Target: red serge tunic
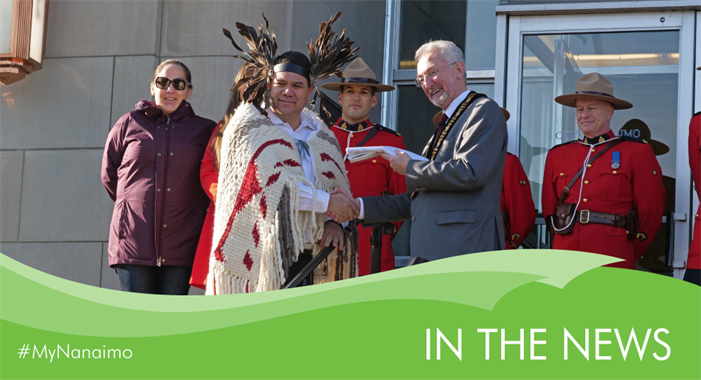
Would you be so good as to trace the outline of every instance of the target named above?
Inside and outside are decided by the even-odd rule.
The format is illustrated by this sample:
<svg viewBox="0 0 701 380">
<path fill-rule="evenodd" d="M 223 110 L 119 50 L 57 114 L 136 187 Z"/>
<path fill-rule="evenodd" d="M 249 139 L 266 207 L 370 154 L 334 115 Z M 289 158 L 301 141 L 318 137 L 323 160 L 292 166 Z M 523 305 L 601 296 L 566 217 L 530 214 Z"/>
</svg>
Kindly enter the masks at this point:
<svg viewBox="0 0 701 380">
<path fill-rule="evenodd" d="M 405 177 L 397 173 L 392 169 L 387 161 L 380 157 L 352 163 L 346 159 L 345 165 L 352 192 L 354 197 L 380 196 L 386 191 L 391 195 L 407 192 Z M 340 144 L 342 156 L 346 157 L 346 148 L 351 147 L 357 147 L 374 128 L 378 129 L 376 134 L 363 144 L 363 146 L 392 146 L 402 149 L 406 149 L 401 136 L 394 131 L 377 124 L 371 124 L 369 120 L 352 126 L 348 125 L 340 118 L 337 123 L 331 128 Z M 365 228 L 359 225 L 358 229 L 359 237 L 358 260 L 359 276 L 370 274 L 370 264 L 372 227 Z M 393 237 L 382 235 L 381 271 L 389 270 L 394 268 L 394 254 L 391 242 Z M 394 224 L 397 231 L 402 223 L 398 222 Z"/>
<path fill-rule="evenodd" d="M 200 182 L 203 189 L 211 201 L 208 208 L 194 260 L 190 281 L 190 285 L 203 289 L 206 289 L 206 280 L 208 273 L 213 236 L 215 203 L 218 181 L 218 169 L 215 163 L 215 155 L 214 151 L 211 147 L 211 142 L 218 132 L 223 122 L 224 121 L 220 121 L 209 140 L 203 157 L 201 161 L 200 172 Z"/>
<path fill-rule="evenodd" d="M 530 184 L 518 157 L 510 153 L 507 153 L 502 187 L 501 202 L 501 213 L 508 212 L 509 228 L 505 231 L 506 249 L 515 249 L 519 247 L 523 241 L 530 233 L 534 226 L 536 213 L 531 191 Z"/>
<path fill-rule="evenodd" d="M 575 183 L 565 197 L 564 203 L 579 203 L 577 211 L 584 210 L 626 216 L 628 212 L 637 210 L 638 216 L 637 233 L 633 240 L 628 240 L 626 228 L 594 223 L 581 224 L 577 221 L 574 225 L 574 233 L 566 235 L 554 235 L 553 249 L 559 249 L 592 252 L 620 258 L 626 260 L 609 266 L 634 269 L 636 262 L 651 245 L 661 224 L 665 199 L 665 192 L 662 180 L 662 172 L 651 147 L 640 140 L 626 138 L 622 142 L 599 157 Z M 544 174 L 542 200 L 544 216 L 553 215 L 562 191 L 582 167 L 589 151 L 593 150 L 592 156 L 599 150 L 604 148 L 615 135 L 610 131 L 591 140 L 569 142 L 554 147 L 548 152 Z M 617 151 L 619 158 L 619 167 L 614 169 L 613 156 Z"/>
<path fill-rule="evenodd" d="M 691 120 L 689 128 L 689 137 L 688 141 L 689 159 L 695 189 L 698 197 L 701 198 L 701 113 L 697 113 Z M 693 238 L 691 243 L 686 265 L 687 269 L 701 269 L 701 204 L 695 215 L 694 223 Z"/>
</svg>

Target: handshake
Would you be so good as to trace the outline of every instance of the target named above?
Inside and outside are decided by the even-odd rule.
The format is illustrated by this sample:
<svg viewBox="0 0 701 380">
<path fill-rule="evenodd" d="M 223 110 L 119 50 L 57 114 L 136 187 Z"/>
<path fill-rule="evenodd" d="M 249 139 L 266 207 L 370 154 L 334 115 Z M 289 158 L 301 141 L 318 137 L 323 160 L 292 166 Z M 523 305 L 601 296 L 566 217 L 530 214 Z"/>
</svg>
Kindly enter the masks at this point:
<svg viewBox="0 0 701 380">
<path fill-rule="evenodd" d="M 343 223 L 354 219 L 358 217 L 360 212 L 360 200 L 354 197 L 346 191 L 336 187 L 330 194 L 330 198 L 326 213 L 328 217 L 339 223 Z"/>
</svg>

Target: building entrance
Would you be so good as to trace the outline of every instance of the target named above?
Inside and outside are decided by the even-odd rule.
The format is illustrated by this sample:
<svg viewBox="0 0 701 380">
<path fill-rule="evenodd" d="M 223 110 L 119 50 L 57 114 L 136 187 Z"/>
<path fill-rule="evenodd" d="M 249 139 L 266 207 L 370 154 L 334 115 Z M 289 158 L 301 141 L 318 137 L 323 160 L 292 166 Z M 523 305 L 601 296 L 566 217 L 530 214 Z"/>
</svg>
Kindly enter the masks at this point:
<svg viewBox="0 0 701 380">
<path fill-rule="evenodd" d="M 690 112 L 692 87 L 686 84 L 685 66 L 693 66 L 693 49 L 684 50 L 683 41 L 693 35 L 693 14 L 658 15 L 653 13 L 532 17 L 510 17 L 507 87 L 507 108 L 518 115 L 510 124 L 510 149 L 517 152 L 531 183 L 535 206 L 541 212 L 541 193 L 546 155 L 551 147 L 582 137 L 575 120 L 575 109 L 557 104 L 553 99 L 558 95 L 574 93 L 577 80 L 582 76 L 592 72 L 603 74 L 613 83 L 616 97 L 627 100 L 635 106 L 631 109 L 615 111 L 610 125 L 614 132 L 644 139 L 650 144 L 662 168 L 666 193 L 663 224 L 653 245 L 638 263 L 640 269 L 673 276 L 676 268 L 682 268 L 688 251 L 690 203 L 690 178 L 686 148 L 688 118 L 679 116 Z M 525 245 L 543 247 L 547 237 L 542 219 Z M 685 18 L 691 21 L 685 30 Z M 643 188 L 634 191 L 647 191 Z"/>
</svg>

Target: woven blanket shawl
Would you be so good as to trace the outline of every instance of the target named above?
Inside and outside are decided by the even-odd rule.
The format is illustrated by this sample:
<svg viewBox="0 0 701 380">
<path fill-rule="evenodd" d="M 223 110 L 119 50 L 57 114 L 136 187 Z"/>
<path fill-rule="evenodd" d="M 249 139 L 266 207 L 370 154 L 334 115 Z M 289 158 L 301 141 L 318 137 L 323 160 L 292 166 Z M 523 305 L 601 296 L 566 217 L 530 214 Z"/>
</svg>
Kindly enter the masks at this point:
<svg viewBox="0 0 701 380">
<path fill-rule="evenodd" d="M 289 267 L 296 261 L 305 241 L 305 231 L 311 231 L 312 252 L 315 256 L 321 249 L 319 244 L 327 218 L 325 214 L 299 210 L 299 182 L 316 189 L 330 192 L 337 187 L 350 191 L 337 140 L 315 113 L 305 108 L 305 116 L 315 124 L 317 131 L 312 133 L 307 140 L 314 168 L 316 184 L 306 179 L 294 138 L 275 125 L 252 105 L 246 104 L 238 108 L 226 129 L 223 137 L 212 249 L 206 294 L 225 294 L 255 292 L 280 289 L 287 279 Z M 345 233 L 345 252 L 334 253 L 315 270 L 315 283 L 330 281 L 356 276 L 357 270 L 357 233 L 350 227 Z"/>
</svg>

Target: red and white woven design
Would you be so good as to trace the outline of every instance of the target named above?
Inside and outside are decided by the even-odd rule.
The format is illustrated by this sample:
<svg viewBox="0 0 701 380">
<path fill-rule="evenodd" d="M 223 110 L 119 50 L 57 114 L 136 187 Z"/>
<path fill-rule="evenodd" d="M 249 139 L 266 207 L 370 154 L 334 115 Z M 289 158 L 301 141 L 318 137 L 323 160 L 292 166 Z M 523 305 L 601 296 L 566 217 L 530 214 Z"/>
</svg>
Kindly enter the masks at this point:
<svg viewBox="0 0 701 380">
<path fill-rule="evenodd" d="M 251 104 L 245 104 L 238 108 L 223 137 L 218 192 L 216 204 L 213 246 L 207 283 L 207 294 L 223 294 L 255 292 L 279 289 L 284 284 L 286 270 L 303 249 L 305 231 L 311 231 L 311 242 L 317 242 L 321 239 L 324 224 L 327 219 L 324 214 L 298 210 L 299 198 L 298 182 L 330 193 L 337 186 L 350 191 L 345 172 L 340 165 L 342 159 L 337 141 L 333 135 L 313 111 L 304 109 L 305 117 L 315 123 L 318 131 L 312 133 L 307 140 L 312 155 L 316 183 L 312 184 L 305 178 L 300 157 L 293 138 L 274 124 Z M 313 255 L 320 251 L 318 244 L 314 244 Z"/>
</svg>

